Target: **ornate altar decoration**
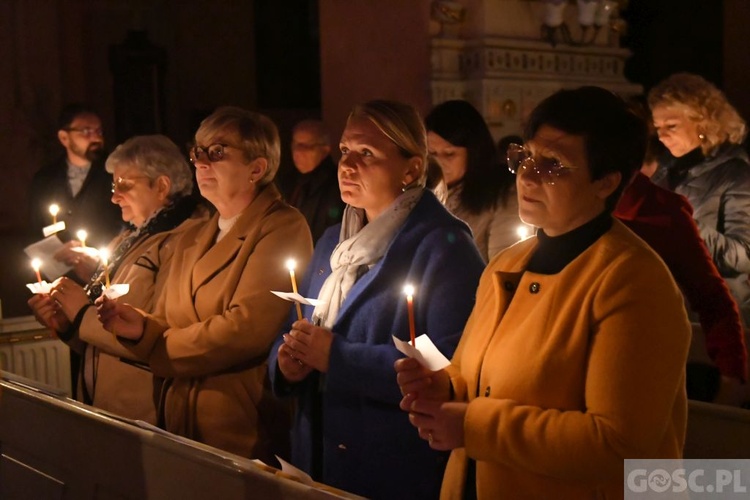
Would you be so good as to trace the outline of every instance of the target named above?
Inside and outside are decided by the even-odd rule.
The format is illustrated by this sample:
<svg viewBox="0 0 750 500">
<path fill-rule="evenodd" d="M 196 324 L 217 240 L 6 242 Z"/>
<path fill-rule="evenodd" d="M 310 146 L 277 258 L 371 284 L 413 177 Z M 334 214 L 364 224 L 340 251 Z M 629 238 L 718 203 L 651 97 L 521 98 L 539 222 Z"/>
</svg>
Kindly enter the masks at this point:
<svg viewBox="0 0 750 500">
<path fill-rule="evenodd" d="M 483 0 L 439 1 L 432 2 L 431 19 L 441 26 L 433 31 L 431 58 L 432 73 L 431 84 L 433 105 L 450 99 L 467 99 L 482 112 L 496 139 L 509 134 L 519 134 L 530 111 L 542 99 L 557 90 L 585 85 L 599 85 L 626 97 L 641 94 L 641 87 L 626 80 L 623 73 L 625 60 L 631 55 L 628 50 L 620 47 L 620 38 L 625 29 L 625 23 L 618 15 L 627 0 Z M 449 8 L 448 12 L 461 12 L 452 17 L 440 8 Z"/>
</svg>

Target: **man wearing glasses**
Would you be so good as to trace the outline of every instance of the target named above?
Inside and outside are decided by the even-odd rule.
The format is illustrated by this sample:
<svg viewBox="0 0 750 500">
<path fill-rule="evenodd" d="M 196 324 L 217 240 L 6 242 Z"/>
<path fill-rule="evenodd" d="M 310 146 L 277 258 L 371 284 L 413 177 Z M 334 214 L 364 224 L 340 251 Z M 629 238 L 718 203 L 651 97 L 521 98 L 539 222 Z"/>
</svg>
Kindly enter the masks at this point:
<svg viewBox="0 0 750 500">
<path fill-rule="evenodd" d="M 54 162 L 38 171 L 34 176 L 29 193 L 30 206 L 30 239 L 35 242 L 43 237 L 42 228 L 51 224 L 50 205 L 55 204 L 60 208 L 56 221 L 65 221 L 66 231 L 58 233 L 63 242 L 72 239 L 78 230 L 84 229 L 89 234 L 88 246 L 101 246 L 109 242 L 121 229 L 121 220 L 119 208 L 110 201 L 112 177 L 104 169 L 105 153 L 101 119 L 93 109 L 83 104 L 70 104 L 63 109 L 59 117 L 57 137 L 65 152 Z M 71 253 L 70 259 L 78 254 Z"/>
<path fill-rule="evenodd" d="M 330 135 L 323 123 L 317 120 L 303 120 L 295 125 L 292 132 L 292 154 L 295 170 L 287 183 L 282 183 L 281 189 L 288 203 L 298 209 L 308 222 L 314 242 L 322 235 L 326 228 L 341 221 L 344 206 L 339 190 L 336 165 L 331 158 Z"/>
</svg>

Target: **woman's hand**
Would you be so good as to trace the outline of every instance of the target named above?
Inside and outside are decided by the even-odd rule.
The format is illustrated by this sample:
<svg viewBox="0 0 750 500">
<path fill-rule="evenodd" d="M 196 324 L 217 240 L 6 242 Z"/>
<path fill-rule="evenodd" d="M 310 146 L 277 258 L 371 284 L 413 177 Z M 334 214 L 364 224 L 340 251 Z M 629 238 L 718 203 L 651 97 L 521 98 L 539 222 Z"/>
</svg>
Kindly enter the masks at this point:
<svg viewBox="0 0 750 500">
<path fill-rule="evenodd" d="M 69 278 L 63 277 L 57 281 L 51 290 L 50 297 L 58 304 L 60 309 L 69 322 L 73 322 L 80 309 L 89 304 L 89 299 L 82 287 Z"/>
<path fill-rule="evenodd" d="M 70 328 L 71 324 L 55 302 L 48 294 L 35 294 L 27 302 L 31 309 L 36 319 L 44 326 L 57 332 L 63 332 Z"/>
<path fill-rule="evenodd" d="M 292 330 L 287 334 L 283 335 L 284 344 L 292 349 L 295 358 L 312 368 L 324 373 L 329 370 L 330 350 L 333 339 L 333 333 L 326 329 L 318 326 L 314 326 L 305 319 L 294 322 L 292 326 Z"/>
<path fill-rule="evenodd" d="M 431 448 L 437 450 L 450 450 L 464 446 L 464 422 L 468 403 L 449 402 L 445 403 L 420 399 L 416 399 L 412 396 L 407 396 L 409 407 L 409 421 L 418 429 L 420 437 L 428 441 Z"/>
<path fill-rule="evenodd" d="M 127 304 L 122 304 L 103 295 L 95 301 L 97 309 L 98 318 L 105 329 L 118 336 L 132 340 L 140 340 L 144 332 L 144 324 L 145 318 L 141 312 Z"/>
<path fill-rule="evenodd" d="M 397 382 L 403 396 L 405 397 L 401 404 L 401 408 L 407 412 L 409 409 L 408 404 L 404 403 L 409 395 L 413 395 L 421 399 L 437 401 L 448 401 L 450 398 L 450 378 L 448 374 L 445 370 L 431 371 L 423 366 L 418 360 L 411 358 L 403 358 L 398 360 L 393 364 L 397 374 Z"/>
<path fill-rule="evenodd" d="M 278 352 L 277 361 L 280 371 L 288 382 L 292 383 L 296 383 L 301 381 L 309 375 L 313 370 L 313 368 L 307 365 L 295 356 L 299 354 L 283 342 L 279 347 Z"/>
</svg>

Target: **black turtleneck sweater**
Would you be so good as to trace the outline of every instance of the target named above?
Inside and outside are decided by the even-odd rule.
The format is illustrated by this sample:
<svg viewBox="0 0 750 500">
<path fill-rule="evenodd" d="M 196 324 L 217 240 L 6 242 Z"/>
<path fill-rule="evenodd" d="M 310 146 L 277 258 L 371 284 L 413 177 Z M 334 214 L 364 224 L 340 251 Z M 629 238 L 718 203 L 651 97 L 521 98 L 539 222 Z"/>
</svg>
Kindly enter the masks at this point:
<svg viewBox="0 0 750 500">
<path fill-rule="evenodd" d="M 698 147 L 681 157 L 675 159 L 673 163 L 668 168 L 667 176 L 669 189 L 673 191 L 685 178 L 689 169 L 705 160 L 701 147 Z"/>
<path fill-rule="evenodd" d="M 540 228 L 537 233 L 538 246 L 531 258 L 527 267 L 527 271 L 543 274 L 555 274 L 559 272 L 611 228 L 613 221 L 610 212 L 604 211 L 595 218 L 579 227 L 559 236 L 550 237 Z"/>
</svg>

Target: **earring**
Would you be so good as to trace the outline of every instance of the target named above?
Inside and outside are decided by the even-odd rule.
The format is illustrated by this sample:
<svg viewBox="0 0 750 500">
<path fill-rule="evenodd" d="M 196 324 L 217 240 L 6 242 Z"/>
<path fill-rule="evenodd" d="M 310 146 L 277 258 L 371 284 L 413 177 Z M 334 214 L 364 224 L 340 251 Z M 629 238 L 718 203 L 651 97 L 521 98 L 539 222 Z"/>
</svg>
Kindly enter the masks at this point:
<svg viewBox="0 0 750 500">
<path fill-rule="evenodd" d="M 401 189 L 402 193 L 406 191 L 407 189 L 407 183 L 405 181 L 402 183 L 402 187 Z"/>
<path fill-rule="evenodd" d="M 705 140 L 705 135 L 701 133 L 698 136 L 701 141 Z"/>
</svg>

